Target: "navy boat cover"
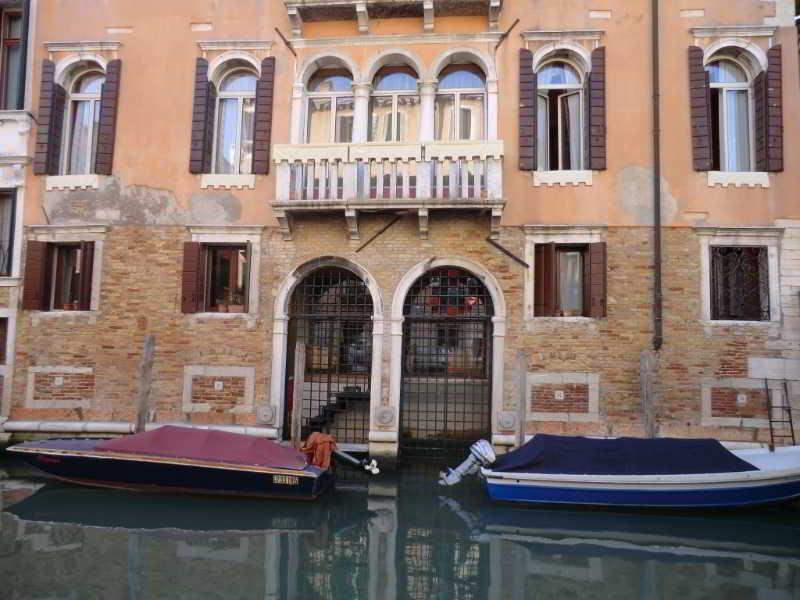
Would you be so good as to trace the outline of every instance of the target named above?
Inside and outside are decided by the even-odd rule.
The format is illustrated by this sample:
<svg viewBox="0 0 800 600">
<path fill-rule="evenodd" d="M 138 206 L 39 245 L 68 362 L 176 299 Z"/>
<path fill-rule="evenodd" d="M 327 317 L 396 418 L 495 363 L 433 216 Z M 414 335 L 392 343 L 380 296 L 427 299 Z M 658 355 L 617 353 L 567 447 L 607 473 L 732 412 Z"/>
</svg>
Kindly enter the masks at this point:
<svg viewBox="0 0 800 600">
<path fill-rule="evenodd" d="M 500 456 L 490 468 L 495 471 L 551 474 L 602 475 L 664 475 L 718 473 L 755 471 L 759 469 L 730 452 L 718 441 L 711 439 L 692 439 L 662 438 L 650 439 L 628 438 L 601 439 L 543 434 L 536 434 L 529 442 L 515 450 Z"/>
</svg>

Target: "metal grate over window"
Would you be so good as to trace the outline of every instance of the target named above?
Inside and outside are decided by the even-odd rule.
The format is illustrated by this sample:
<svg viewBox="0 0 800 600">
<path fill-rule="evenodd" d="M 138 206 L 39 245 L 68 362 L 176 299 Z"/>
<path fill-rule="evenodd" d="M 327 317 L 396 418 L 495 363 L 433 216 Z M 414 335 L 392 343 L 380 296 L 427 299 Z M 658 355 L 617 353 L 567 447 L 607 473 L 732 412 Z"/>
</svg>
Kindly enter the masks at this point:
<svg viewBox="0 0 800 600">
<path fill-rule="evenodd" d="M 302 378 L 295 373 L 290 379 L 287 418 L 291 415 L 291 395 L 297 385 L 302 386 L 301 435 L 305 439 L 313 430 L 334 434 L 339 442 L 367 444 L 372 350 L 372 324 L 373 304 L 367 285 L 353 273 L 343 268 L 325 267 L 313 272 L 300 282 L 293 295 L 290 307 L 290 362 L 292 373 L 299 345 L 305 347 L 305 362 Z"/>
<path fill-rule="evenodd" d="M 492 300 L 483 283 L 471 273 L 459 268 L 446 267 L 433 270 L 418 279 L 411 288 L 404 302 L 403 371 L 401 390 L 401 450 L 406 456 L 417 454 L 431 456 L 431 450 L 460 452 L 464 446 L 487 434 L 490 428 Z"/>
<path fill-rule="evenodd" d="M 766 247 L 711 247 L 711 299 L 712 319 L 731 320 L 766 321 L 770 320 L 768 252 Z"/>
</svg>

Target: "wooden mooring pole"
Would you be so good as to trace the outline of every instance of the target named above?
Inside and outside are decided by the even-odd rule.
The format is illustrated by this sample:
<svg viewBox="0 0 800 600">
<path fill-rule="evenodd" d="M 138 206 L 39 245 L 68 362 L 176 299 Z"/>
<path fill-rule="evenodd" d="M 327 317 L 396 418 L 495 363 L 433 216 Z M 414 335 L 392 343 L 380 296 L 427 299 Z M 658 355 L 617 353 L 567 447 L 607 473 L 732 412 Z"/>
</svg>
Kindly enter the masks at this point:
<svg viewBox="0 0 800 600">
<path fill-rule="evenodd" d="M 140 364 L 139 375 L 139 385 L 137 409 L 136 433 L 144 432 L 147 419 L 148 409 L 151 391 L 152 379 L 152 372 L 154 360 L 155 346 L 155 337 L 152 333 L 145 336 L 142 360 Z"/>
</svg>

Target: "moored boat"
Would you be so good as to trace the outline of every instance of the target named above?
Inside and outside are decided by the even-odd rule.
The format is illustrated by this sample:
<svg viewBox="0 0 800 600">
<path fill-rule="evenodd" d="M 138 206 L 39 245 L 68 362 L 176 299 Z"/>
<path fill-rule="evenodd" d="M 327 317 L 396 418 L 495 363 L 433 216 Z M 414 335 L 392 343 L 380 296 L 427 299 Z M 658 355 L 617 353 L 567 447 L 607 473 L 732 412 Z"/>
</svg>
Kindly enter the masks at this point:
<svg viewBox="0 0 800 600">
<path fill-rule="evenodd" d="M 601 439 L 538 434 L 522 447 L 496 458 L 487 442 L 474 444 L 469 458 L 460 466 L 439 478 L 442 485 L 452 485 L 466 473 L 480 471 L 491 499 L 502 502 L 656 508 L 710 508 L 751 506 L 789 501 L 800 497 L 800 446 L 780 447 L 773 451 L 763 448 L 729 450 L 718 441 L 710 439 L 677 439 L 671 438 L 643 439 L 625 438 Z"/>
<path fill-rule="evenodd" d="M 330 465 L 331 452 L 335 452 L 335 441 L 322 439 L 320 444 L 328 444 L 330 451 L 312 447 L 305 453 L 262 438 L 216 430 L 173 426 L 163 426 L 151 431 L 116 439 L 53 439 L 22 443 L 7 449 L 38 468 L 64 481 L 95 486 L 137 490 L 301 499 L 313 500 L 333 485 L 334 477 Z"/>
</svg>

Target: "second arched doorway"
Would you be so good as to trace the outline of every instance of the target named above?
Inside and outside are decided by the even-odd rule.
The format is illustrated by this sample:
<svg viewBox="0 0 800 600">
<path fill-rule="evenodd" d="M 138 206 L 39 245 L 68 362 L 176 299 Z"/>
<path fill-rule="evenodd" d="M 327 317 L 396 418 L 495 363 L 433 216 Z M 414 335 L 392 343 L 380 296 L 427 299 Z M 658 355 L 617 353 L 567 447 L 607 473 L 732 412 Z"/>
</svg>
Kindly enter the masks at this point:
<svg viewBox="0 0 800 600">
<path fill-rule="evenodd" d="M 409 289 L 403 305 L 403 329 L 402 374 L 400 394 L 400 452 L 404 457 L 442 455 L 451 452 L 460 454 L 467 445 L 491 433 L 492 364 L 492 319 L 494 309 L 491 297 L 486 287 L 476 276 L 465 269 L 445 266 L 430 270 L 417 279 Z"/>
</svg>

